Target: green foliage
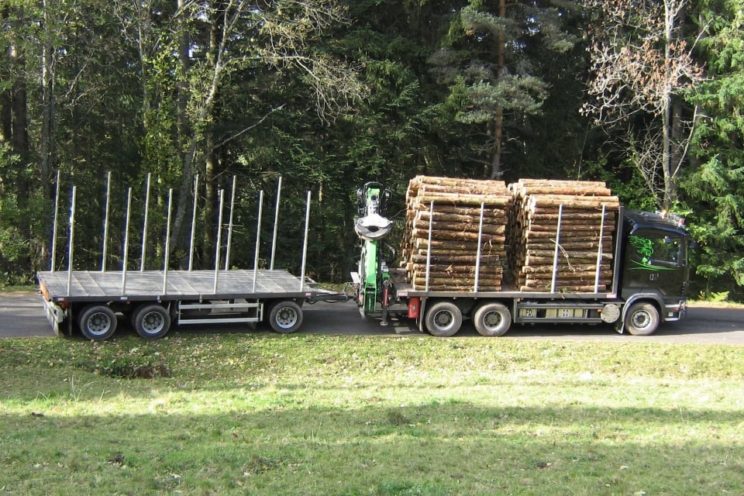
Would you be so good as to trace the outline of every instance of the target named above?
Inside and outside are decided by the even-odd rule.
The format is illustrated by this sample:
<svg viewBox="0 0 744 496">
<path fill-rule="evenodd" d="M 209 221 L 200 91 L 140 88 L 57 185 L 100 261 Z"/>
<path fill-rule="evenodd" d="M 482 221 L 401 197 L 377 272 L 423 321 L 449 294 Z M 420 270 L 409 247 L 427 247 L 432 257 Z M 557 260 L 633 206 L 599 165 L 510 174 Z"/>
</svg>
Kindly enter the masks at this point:
<svg viewBox="0 0 744 496">
<path fill-rule="evenodd" d="M 628 159 L 614 166 L 612 160 L 604 154 L 600 154 L 596 160 L 585 161 L 582 165 L 581 178 L 595 178 L 606 182 L 609 188 L 621 199 L 624 206 L 632 209 L 646 211 L 655 211 L 657 208 L 654 197 L 648 194 L 643 179 Z"/>
<path fill-rule="evenodd" d="M 471 1 L 452 16 L 448 33 L 441 41 L 443 46 L 432 53 L 428 60 L 432 74 L 438 83 L 447 86 L 446 105 L 451 108 L 450 121 L 443 120 L 440 126 L 452 128 L 455 121 L 474 128 L 463 145 L 465 158 L 488 176 L 491 172 L 482 165 L 492 163 L 495 155 L 499 154 L 496 139 L 503 148 L 501 152 L 508 167 L 507 177 L 517 178 L 521 171 L 541 170 L 543 161 L 537 152 L 533 157 L 527 150 L 540 146 L 538 137 L 542 131 L 544 104 L 552 94 L 559 95 L 571 71 L 562 74 L 548 70 L 558 53 L 563 59 L 563 64 L 578 69 L 583 62 L 580 57 L 572 57 L 571 53 L 579 40 L 577 35 L 570 32 L 570 20 L 574 13 L 569 10 L 541 4 L 514 3 L 506 5 L 506 16 L 498 16 L 496 6 L 489 2 Z M 573 157 L 565 153 L 556 153 L 561 162 L 560 169 L 567 169 Z M 497 126 L 502 128 L 497 134 L 500 138 L 493 136 Z M 529 162 L 523 165 L 520 156 L 524 156 Z M 505 67 L 498 65 L 503 55 Z M 502 38 L 505 45 L 498 46 Z"/>
<path fill-rule="evenodd" d="M 485 34 L 495 35 L 507 33 L 515 28 L 515 23 L 513 19 L 499 17 L 488 12 L 480 10 L 483 6 L 468 5 L 460 11 L 460 22 L 465 33 L 470 35 Z"/>
<path fill-rule="evenodd" d="M 700 108 L 701 117 L 698 121 L 693 138 L 693 153 L 698 164 L 685 178 L 683 184 L 690 212 L 689 218 L 691 231 L 700 244 L 697 273 L 704 281 L 703 292 L 730 290 L 740 300 L 744 283 L 744 164 L 744 118 L 739 110 L 744 106 L 744 38 L 741 31 L 744 24 L 743 2 L 739 1 L 706 1 L 699 6 L 701 25 L 707 26 L 709 34 L 701 43 L 701 53 L 706 57 L 711 78 L 688 95 L 689 100 Z"/>
</svg>

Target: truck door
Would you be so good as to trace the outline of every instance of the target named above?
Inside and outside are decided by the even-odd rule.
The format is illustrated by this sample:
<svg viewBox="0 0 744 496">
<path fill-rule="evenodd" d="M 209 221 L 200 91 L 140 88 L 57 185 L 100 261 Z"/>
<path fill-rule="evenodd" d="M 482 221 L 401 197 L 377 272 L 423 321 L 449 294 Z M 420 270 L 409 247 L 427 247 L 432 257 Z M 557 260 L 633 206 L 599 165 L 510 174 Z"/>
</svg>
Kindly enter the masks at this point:
<svg viewBox="0 0 744 496">
<path fill-rule="evenodd" d="M 623 293 L 626 297 L 630 294 L 640 292 L 655 292 L 660 294 L 665 301 L 671 301 L 685 295 L 688 276 L 687 255 L 687 238 L 679 233 L 669 231 L 647 228 L 638 230 L 628 235 L 626 244 L 623 277 Z"/>
</svg>

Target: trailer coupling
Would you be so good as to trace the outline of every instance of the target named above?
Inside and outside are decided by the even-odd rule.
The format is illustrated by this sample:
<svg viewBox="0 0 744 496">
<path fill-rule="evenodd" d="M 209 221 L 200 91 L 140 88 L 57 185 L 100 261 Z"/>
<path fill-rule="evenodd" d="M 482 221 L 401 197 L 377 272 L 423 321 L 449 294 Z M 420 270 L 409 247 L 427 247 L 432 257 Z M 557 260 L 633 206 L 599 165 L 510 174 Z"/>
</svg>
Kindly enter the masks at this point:
<svg viewBox="0 0 744 496">
<path fill-rule="evenodd" d="M 319 302 L 329 302 L 327 303 L 344 302 L 348 301 L 352 298 L 345 292 L 341 293 L 335 291 L 320 289 L 315 289 L 313 294 L 311 296 L 307 297 L 306 302 L 309 304 L 313 304 Z"/>
</svg>

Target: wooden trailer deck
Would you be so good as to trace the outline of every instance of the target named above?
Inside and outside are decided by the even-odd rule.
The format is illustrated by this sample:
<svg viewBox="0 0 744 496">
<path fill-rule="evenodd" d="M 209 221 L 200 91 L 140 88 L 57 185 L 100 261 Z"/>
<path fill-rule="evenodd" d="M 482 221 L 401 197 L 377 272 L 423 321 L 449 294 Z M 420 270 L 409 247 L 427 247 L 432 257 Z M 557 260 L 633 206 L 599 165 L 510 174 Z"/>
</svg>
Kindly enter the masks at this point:
<svg viewBox="0 0 744 496">
<path fill-rule="evenodd" d="M 287 298 L 300 297 L 307 298 L 320 291 L 303 284 L 300 278 L 291 274 L 285 270 L 258 270 L 254 289 L 254 270 L 222 270 L 218 272 L 215 292 L 215 270 L 175 270 L 167 272 L 166 286 L 164 291 L 164 271 L 127 271 L 126 276 L 126 285 L 122 284 L 122 271 L 72 271 L 70 279 L 70 290 L 68 295 L 68 271 L 42 272 L 37 273 L 41 292 L 48 301 L 65 301 L 72 302 L 99 301 L 178 300 L 199 300 L 246 298 L 258 298 L 263 299 L 275 297 Z"/>
</svg>

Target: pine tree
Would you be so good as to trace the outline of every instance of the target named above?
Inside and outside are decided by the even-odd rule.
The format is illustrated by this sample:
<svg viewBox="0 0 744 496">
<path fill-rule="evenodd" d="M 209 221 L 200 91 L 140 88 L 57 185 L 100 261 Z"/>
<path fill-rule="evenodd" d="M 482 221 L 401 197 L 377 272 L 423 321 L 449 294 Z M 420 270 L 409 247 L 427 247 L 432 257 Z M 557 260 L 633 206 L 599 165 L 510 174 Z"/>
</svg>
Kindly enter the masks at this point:
<svg viewBox="0 0 744 496">
<path fill-rule="evenodd" d="M 689 95 L 690 102 L 700 107 L 702 116 L 697 123 L 691 150 L 699 164 L 685 179 L 683 186 L 689 204 L 692 233 L 701 245 L 697 273 L 707 281 L 705 291 L 728 289 L 741 292 L 744 282 L 744 117 L 740 114 L 744 104 L 744 0 L 704 0 L 698 7 L 697 20 L 701 28 L 707 29 L 709 35 L 701 41 L 701 51 L 707 62 L 708 80 Z"/>
<path fill-rule="evenodd" d="M 550 2 L 516 2 L 472 0 L 459 9 L 452 20 L 449 31 L 443 42 L 444 46 L 430 57 L 433 72 L 440 83 L 449 86 L 449 102 L 456 110 L 455 119 L 461 123 L 486 127 L 487 139 L 474 150 L 475 159 L 486 165 L 491 178 L 500 178 L 513 165 L 504 160 L 504 143 L 520 133 L 514 130 L 522 127 L 527 117 L 541 114 L 541 107 L 551 92 L 536 53 L 547 50 L 557 56 L 562 56 L 572 49 L 577 41 L 577 37 L 565 31 L 563 26 L 575 6 L 570 2 L 561 2 L 561 8 Z"/>
</svg>

